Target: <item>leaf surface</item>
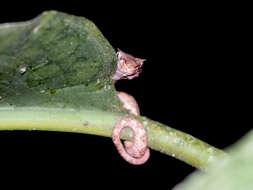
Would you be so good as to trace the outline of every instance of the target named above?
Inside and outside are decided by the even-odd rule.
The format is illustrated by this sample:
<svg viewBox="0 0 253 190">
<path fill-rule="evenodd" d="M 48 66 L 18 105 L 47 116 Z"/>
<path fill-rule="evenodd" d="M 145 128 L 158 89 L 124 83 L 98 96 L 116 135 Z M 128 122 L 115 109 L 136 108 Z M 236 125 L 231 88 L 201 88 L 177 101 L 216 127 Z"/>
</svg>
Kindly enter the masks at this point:
<svg viewBox="0 0 253 190">
<path fill-rule="evenodd" d="M 174 190 L 220 190 L 218 189 L 227 190 L 253 190 L 253 153 L 252 149 L 253 145 L 253 130 L 244 137 L 238 142 L 227 150 L 230 156 L 226 159 L 217 160 L 210 169 L 207 173 L 200 172 L 198 171 L 192 174 L 183 182 L 177 186 Z"/>
<path fill-rule="evenodd" d="M 31 21 L 16 23 L 0 24 L 0 106 L 9 106 L 22 107 L 26 106 L 55 107 L 61 108 L 65 107 L 76 108 L 97 109 L 109 111 L 121 111 L 123 110 L 120 102 L 116 95 L 114 84 L 111 78 L 116 69 L 116 60 L 114 50 L 102 34 L 92 22 L 82 17 L 78 17 L 55 11 L 49 11 L 43 13 Z"/>
</svg>

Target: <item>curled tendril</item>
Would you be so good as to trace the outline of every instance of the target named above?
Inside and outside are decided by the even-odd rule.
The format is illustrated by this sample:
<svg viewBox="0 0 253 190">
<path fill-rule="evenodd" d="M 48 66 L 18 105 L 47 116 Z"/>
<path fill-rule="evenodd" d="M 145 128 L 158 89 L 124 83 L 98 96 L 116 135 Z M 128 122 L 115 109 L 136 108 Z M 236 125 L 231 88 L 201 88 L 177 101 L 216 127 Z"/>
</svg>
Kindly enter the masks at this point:
<svg viewBox="0 0 253 190">
<path fill-rule="evenodd" d="M 147 146 L 148 138 L 147 140 L 147 135 L 145 129 L 141 123 L 137 120 L 133 118 L 126 117 L 119 120 L 114 127 L 112 133 L 112 138 L 115 145 L 118 151 L 123 158 L 128 162 L 135 165 L 139 165 L 144 163 L 148 160 L 150 153 L 149 149 Z M 120 138 L 120 133 L 123 128 L 131 128 L 133 132 L 134 136 L 134 138 L 133 142 L 129 141 L 124 141 L 125 148 L 122 144 Z"/>
</svg>

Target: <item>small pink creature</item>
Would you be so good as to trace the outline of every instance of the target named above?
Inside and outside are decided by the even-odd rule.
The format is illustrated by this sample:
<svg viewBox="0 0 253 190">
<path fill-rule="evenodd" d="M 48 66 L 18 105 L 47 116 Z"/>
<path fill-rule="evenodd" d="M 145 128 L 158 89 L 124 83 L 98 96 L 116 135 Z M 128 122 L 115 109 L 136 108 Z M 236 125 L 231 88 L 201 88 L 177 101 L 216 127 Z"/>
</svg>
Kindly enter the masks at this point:
<svg viewBox="0 0 253 190">
<path fill-rule="evenodd" d="M 116 81 L 122 79 L 128 79 L 130 80 L 134 78 L 139 76 L 139 75 L 142 71 L 143 62 L 147 60 L 144 59 L 136 58 L 131 55 L 124 52 L 119 49 L 118 50 L 117 54 L 116 52 L 117 60 L 117 69 L 112 79 Z"/>
<path fill-rule="evenodd" d="M 112 134 L 112 138 L 115 145 L 118 151 L 123 158 L 130 163 L 135 165 L 144 163 L 148 160 L 150 153 L 147 144 L 148 140 L 145 128 L 139 121 L 134 118 L 129 117 L 125 117 L 120 119 L 116 124 L 113 129 Z M 121 79 L 128 79 L 130 80 L 136 77 L 138 77 L 142 70 L 143 63 L 145 59 L 136 58 L 129 54 L 125 53 L 119 49 L 116 54 L 117 58 L 117 70 L 112 78 L 115 82 Z M 117 92 L 118 97 L 122 101 L 124 109 L 127 109 L 130 114 L 138 115 L 140 114 L 138 105 L 134 98 L 130 95 L 126 93 L 122 92 Z M 120 140 L 120 133 L 122 129 L 128 127 L 132 129 L 134 136 L 133 142 L 129 141 L 124 142 L 125 148 L 122 144 Z"/>
</svg>

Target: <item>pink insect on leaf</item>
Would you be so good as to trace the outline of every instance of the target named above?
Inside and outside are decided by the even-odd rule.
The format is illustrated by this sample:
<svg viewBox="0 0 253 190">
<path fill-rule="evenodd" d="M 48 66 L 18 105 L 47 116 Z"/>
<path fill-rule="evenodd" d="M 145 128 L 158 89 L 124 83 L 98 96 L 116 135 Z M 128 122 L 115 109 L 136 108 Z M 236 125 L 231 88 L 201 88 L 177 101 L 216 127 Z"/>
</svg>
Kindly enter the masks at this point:
<svg viewBox="0 0 253 190">
<path fill-rule="evenodd" d="M 130 80 L 134 78 L 139 76 L 139 75 L 142 71 L 142 67 L 145 60 L 146 62 L 146 59 L 136 58 L 131 55 L 124 52 L 119 49 L 118 50 L 117 54 L 116 52 L 117 62 L 117 69 L 112 79 L 116 81 L 119 80 L 124 79 L 128 79 Z"/>
</svg>

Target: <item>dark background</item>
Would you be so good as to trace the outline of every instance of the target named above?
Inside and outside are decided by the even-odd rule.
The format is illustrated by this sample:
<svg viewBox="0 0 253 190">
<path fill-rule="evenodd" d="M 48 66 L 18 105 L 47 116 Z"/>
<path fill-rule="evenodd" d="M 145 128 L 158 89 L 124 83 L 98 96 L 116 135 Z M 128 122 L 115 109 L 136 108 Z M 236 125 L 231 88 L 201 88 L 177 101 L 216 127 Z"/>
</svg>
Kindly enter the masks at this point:
<svg viewBox="0 0 253 190">
<path fill-rule="evenodd" d="M 116 85 L 117 90 L 131 93 L 136 99 L 140 106 L 141 114 L 197 137 L 212 145 L 222 149 L 232 144 L 252 128 L 252 123 L 248 122 L 251 111 L 250 93 L 251 73 L 248 46 L 252 46 L 249 40 L 249 24 L 247 20 L 249 12 L 242 6 L 234 4 L 197 4 L 180 3 L 142 2 L 119 1 L 102 3 L 98 1 L 78 3 L 74 1 L 64 2 L 52 2 L 35 1 L 31 3 L 10 1 L 0 6 L 0 23 L 22 21 L 31 19 L 46 10 L 57 10 L 88 18 L 94 22 L 114 48 L 118 48 L 137 57 L 146 58 L 142 73 L 139 78 L 130 81 L 126 80 L 119 81 Z M 139 166 L 133 166 L 127 163 L 119 156 L 110 138 L 106 138 L 81 134 L 31 131 L 13 131 L 9 132 L 1 131 L 0 136 L 1 151 L 0 156 L 1 168 L 6 167 L 5 177 L 18 179 L 22 176 L 28 180 L 27 185 L 32 181 L 37 181 L 37 185 L 48 184 L 52 182 L 66 186 L 80 185 L 84 188 L 91 184 L 94 188 L 101 185 L 105 188 L 113 188 L 115 180 L 119 183 L 118 187 L 136 188 L 155 187 L 159 189 L 170 189 L 182 180 L 195 169 L 187 164 L 156 151 L 151 151 L 151 157 L 146 164 Z M 106 177 L 106 182 L 101 181 Z"/>
</svg>

